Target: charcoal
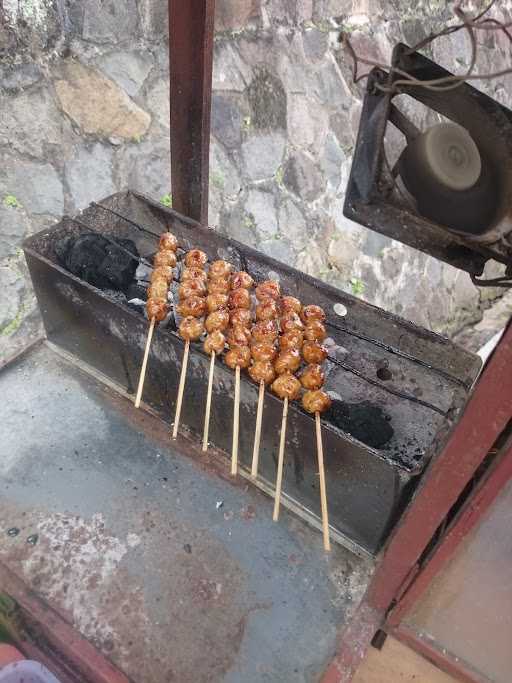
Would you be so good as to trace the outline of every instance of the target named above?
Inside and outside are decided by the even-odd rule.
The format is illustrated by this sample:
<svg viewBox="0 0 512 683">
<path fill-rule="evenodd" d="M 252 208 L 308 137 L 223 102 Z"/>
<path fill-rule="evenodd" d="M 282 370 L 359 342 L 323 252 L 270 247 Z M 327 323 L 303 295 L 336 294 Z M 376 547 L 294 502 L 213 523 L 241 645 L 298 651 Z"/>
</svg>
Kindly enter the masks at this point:
<svg viewBox="0 0 512 683">
<path fill-rule="evenodd" d="M 101 289 L 111 289 L 126 292 L 133 282 L 138 262 L 135 258 L 118 248 L 116 244 L 131 252 L 135 257 L 139 256 L 135 243 L 128 239 L 112 238 L 108 239 L 96 233 L 85 233 L 76 237 L 68 237 L 56 243 L 56 251 L 60 264 L 76 276 Z"/>
<path fill-rule="evenodd" d="M 366 401 L 355 403 L 349 403 L 334 399 L 331 407 L 325 414 L 325 418 L 345 432 L 367 445 L 374 448 L 381 448 L 393 438 L 394 431 L 390 423 L 390 418 L 384 413 L 380 407 Z"/>
</svg>

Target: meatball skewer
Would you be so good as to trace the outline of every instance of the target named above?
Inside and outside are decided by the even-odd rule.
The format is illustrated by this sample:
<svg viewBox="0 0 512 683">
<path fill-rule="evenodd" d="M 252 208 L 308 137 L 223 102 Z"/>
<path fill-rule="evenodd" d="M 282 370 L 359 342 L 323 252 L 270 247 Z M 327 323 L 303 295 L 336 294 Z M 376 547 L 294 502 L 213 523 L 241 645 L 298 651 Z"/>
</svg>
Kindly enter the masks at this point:
<svg viewBox="0 0 512 683">
<path fill-rule="evenodd" d="M 148 319 L 150 323 L 134 404 L 136 408 L 140 407 L 150 349 L 155 325 L 165 319 L 168 311 L 167 297 L 169 285 L 173 278 L 173 268 L 176 264 L 176 253 L 178 246 L 176 237 L 172 233 L 166 232 L 160 236 L 159 249 L 154 260 L 154 268 L 151 278 L 151 285 L 148 292 L 148 298 L 146 306 Z"/>
<path fill-rule="evenodd" d="M 176 310 L 185 316 L 179 326 L 179 334 L 185 342 L 175 413 L 172 435 L 173 440 L 177 439 L 185 385 L 189 354 L 190 342 L 199 340 L 204 331 L 204 324 L 202 319 L 206 308 L 204 280 L 199 277 L 192 277 L 186 280 L 182 280 L 179 294 L 182 300 Z M 209 259 L 205 253 L 197 249 L 192 249 L 186 253 L 184 260 L 186 269 L 203 269 Z"/>
</svg>

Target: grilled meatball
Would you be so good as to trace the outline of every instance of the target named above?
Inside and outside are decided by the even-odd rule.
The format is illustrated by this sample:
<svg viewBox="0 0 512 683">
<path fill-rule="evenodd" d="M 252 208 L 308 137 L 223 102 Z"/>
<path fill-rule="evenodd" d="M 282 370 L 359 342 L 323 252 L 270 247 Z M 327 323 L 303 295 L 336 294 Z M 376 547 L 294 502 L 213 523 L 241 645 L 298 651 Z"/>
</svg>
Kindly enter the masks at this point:
<svg viewBox="0 0 512 683">
<path fill-rule="evenodd" d="M 224 358 L 225 362 L 230 368 L 234 369 L 238 366 L 242 368 L 246 368 L 250 365 L 251 357 L 250 350 L 248 346 L 237 346 L 230 349 L 226 354 Z"/>
<path fill-rule="evenodd" d="M 210 266 L 208 273 L 208 277 L 211 279 L 226 278 L 230 276 L 232 271 L 232 266 L 226 261 L 222 260 L 218 260 L 213 262 Z"/>
<path fill-rule="evenodd" d="M 327 336 L 326 329 L 322 322 L 318 320 L 311 320 L 306 326 L 304 332 L 304 336 L 306 340 L 320 342 L 324 340 Z"/>
<path fill-rule="evenodd" d="M 152 282 L 150 286 L 147 290 L 148 299 L 155 299 L 153 300 L 161 299 L 166 300 L 168 293 L 168 285 L 165 279 L 159 279 Z"/>
<path fill-rule="evenodd" d="M 316 305 L 312 304 L 304 307 L 300 313 L 302 319 L 305 324 L 309 324 L 310 321 L 316 320 L 321 322 L 325 321 L 326 317 L 325 313 L 322 308 Z"/>
<path fill-rule="evenodd" d="M 169 251 L 176 252 L 178 246 L 178 242 L 176 237 L 172 233 L 168 232 L 164 232 L 160 237 L 159 244 L 159 251 Z"/>
<path fill-rule="evenodd" d="M 279 336 L 279 346 L 282 351 L 293 349 L 300 350 L 303 344 L 303 332 L 297 329 L 293 329 Z"/>
<path fill-rule="evenodd" d="M 204 296 L 206 293 L 206 287 L 204 283 L 199 280 L 187 280 L 180 285 L 178 290 L 178 294 L 180 301 L 185 300 L 193 296 Z"/>
<path fill-rule="evenodd" d="M 208 289 L 209 293 L 220 293 L 225 294 L 229 293 L 231 287 L 231 283 L 229 278 L 216 278 L 208 281 Z"/>
<path fill-rule="evenodd" d="M 248 369 L 248 372 L 252 380 L 257 383 L 263 382 L 267 385 L 273 382 L 276 376 L 272 363 L 268 361 L 258 360 L 251 365 Z"/>
<path fill-rule="evenodd" d="M 229 313 L 225 310 L 219 310 L 213 312 L 208 315 L 205 321 L 205 327 L 208 333 L 218 330 L 222 331 L 226 330 L 229 325 Z"/>
<path fill-rule="evenodd" d="M 276 319 L 279 315 L 279 309 L 278 305 L 276 301 L 272 299 L 263 299 L 256 307 L 256 320 L 263 320 Z"/>
<path fill-rule="evenodd" d="M 274 344 L 266 342 L 253 342 L 251 345 L 251 352 L 252 356 L 255 361 L 272 361 L 276 358 L 277 354 L 277 350 Z"/>
<path fill-rule="evenodd" d="M 246 309 L 236 309 L 230 312 L 230 322 L 232 326 L 239 325 L 244 327 L 248 327 L 252 321 L 252 314 L 250 310 Z"/>
<path fill-rule="evenodd" d="M 281 300 L 281 305 L 282 313 L 285 314 L 291 312 L 295 313 L 300 314 L 302 307 L 300 300 L 292 296 L 284 296 Z"/>
<path fill-rule="evenodd" d="M 300 395 L 301 385 L 298 379 L 292 373 L 284 373 L 276 378 L 271 387 L 273 392 L 281 399 L 287 398 L 290 400 L 296 400 Z"/>
<path fill-rule="evenodd" d="M 167 251 L 160 251 L 156 253 L 153 260 L 153 264 L 155 268 L 163 266 L 169 266 L 173 268 L 177 265 L 177 259 L 175 253 L 172 251 L 165 250 Z"/>
<path fill-rule="evenodd" d="M 249 310 L 251 306 L 250 296 L 248 290 L 243 288 L 239 288 L 230 292 L 228 305 L 230 309 L 244 309 Z"/>
<path fill-rule="evenodd" d="M 191 297 L 179 303 L 176 309 L 179 314 L 183 316 L 201 317 L 205 314 L 206 310 L 206 302 L 205 298 L 197 296 L 191 296 Z"/>
<path fill-rule="evenodd" d="M 191 249 L 185 256 L 185 265 L 188 267 L 194 267 L 203 268 L 208 261 L 208 256 L 202 251 L 198 249 Z"/>
<path fill-rule="evenodd" d="M 288 372 L 294 372 L 301 366 L 301 357 L 299 351 L 295 349 L 285 351 L 281 351 L 274 362 L 274 366 L 275 370 L 278 375 Z"/>
<path fill-rule="evenodd" d="M 241 326 L 233 326 L 235 327 L 230 327 L 227 333 L 227 342 L 231 348 L 239 346 L 246 346 L 250 343 L 251 339 L 251 333 L 249 329 Z"/>
<path fill-rule="evenodd" d="M 204 326 L 202 320 L 192 316 L 184 317 L 179 326 L 179 333 L 181 337 L 185 340 L 194 341 L 200 338 L 204 331 Z"/>
<path fill-rule="evenodd" d="M 228 301 L 228 297 L 226 294 L 218 293 L 209 294 L 206 298 L 207 308 L 209 313 L 219 310 L 227 308 Z"/>
<path fill-rule="evenodd" d="M 199 280 L 206 284 L 207 280 L 207 275 L 204 270 L 198 267 L 187 267 L 183 269 L 181 276 L 181 281 L 184 282 L 191 280 Z"/>
<path fill-rule="evenodd" d="M 172 267 L 168 266 L 161 266 L 154 269 L 151 275 L 151 284 L 156 280 L 161 279 L 165 280 L 169 284 L 173 279 L 174 273 Z"/>
<path fill-rule="evenodd" d="M 238 289 L 240 288 L 251 289 L 254 284 L 254 280 L 247 272 L 243 271 L 235 272 L 231 277 L 231 285 L 232 289 Z"/>
<path fill-rule="evenodd" d="M 302 347 L 302 354 L 305 361 L 310 364 L 320 364 L 327 358 L 328 354 L 327 348 L 315 341 L 305 341 Z"/>
<path fill-rule="evenodd" d="M 304 326 L 298 314 L 293 312 L 289 312 L 282 316 L 280 320 L 280 325 L 282 333 L 288 332 L 292 330 L 303 330 Z"/>
<path fill-rule="evenodd" d="M 161 299 L 155 300 L 156 299 L 151 299 L 147 301 L 146 308 L 148 319 L 151 320 L 154 318 L 156 322 L 160 322 L 164 320 L 167 315 L 168 311 L 168 305 L 166 300 Z"/>
<path fill-rule="evenodd" d="M 210 356 L 212 352 L 216 354 L 220 353 L 224 350 L 225 344 L 225 337 L 223 333 L 218 329 L 217 329 L 209 333 L 204 342 L 203 347 L 204 351 Z"/>
<path fill-rule="evenodd" d="M 255 324 L 252 329 L 252 337 L 254 341 L 261 342 L 274 343 L 278 336 L 278 331 L 276 323 L 274 320 L 268 320 L 264 321 L 260 321 Z"/>
<path fill-rule="evenodd" d="M 306 391 L 302 399 L 302 405 L 306 411 L 312 413 L 323 412 L 331 407 L 331 399 L 324 391 L 320 390 Z"/>
<path fill-rule="evenodd" d="M 272 280 L 268 280 L 261 283 L 257 286 L 255 291 L 257 299 L 261 301 L 268 298 L 277 300 L 280 296 L 280 286 L 278 282 Z"/>
<path fill-rule="evenodd" d="M 308 390 L 318 390 L 324 385 L 325 375 L 320 365 L 316 364 L 309 364 L 300 375 L 299 378 L 303 387 Z"/>
</svg>

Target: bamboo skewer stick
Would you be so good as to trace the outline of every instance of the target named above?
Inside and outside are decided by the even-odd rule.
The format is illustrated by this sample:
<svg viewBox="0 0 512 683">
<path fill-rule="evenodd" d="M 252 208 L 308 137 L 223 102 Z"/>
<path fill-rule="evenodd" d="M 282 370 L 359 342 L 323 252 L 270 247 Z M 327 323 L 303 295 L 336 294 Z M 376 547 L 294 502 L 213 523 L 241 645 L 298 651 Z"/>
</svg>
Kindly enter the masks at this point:
<svg viewBox="0 0 512 683">
<path fill-rule="evenodd" d="M 178 432 L 185 384 L 189 352 L 190 344 L 190 340 L 186 340 L 185 345 L 180 378 L 177 400 L 174 424 L 173 426 L 172 439 L 176 440 Z"/>
<path fill-rule="evenodd" d="M 285 397 L 283 407 L 282 421 L 281 430 L 279 451 L 277 475 L 275 491 L 275 502 L 273 514 L 273 521 L 278 521 L 279 515 L 282 482 L 284 459 L 287 421 L 288 407 L 288 397 Z"/>
<path fill-rule="evenodd" d="M 208 441 L 209 427 L 211 408 L 212 391 L 213 383 L 215 360 L 216 354 L 212 350 L 210 363 L 207 396 L 205 416 L 202 450 L 204 452 L 206 452 L 208 447 Z"/>
<path fill-rule="evenodd" d="M 140 373 L 139 381 L 135 400 L 134 404 L 136 408 L 139 408 L 141 400 L 145 378 L 147 363 L 149 355 L 149 352 L 156 321 L 154 317 L 151 320 L 148 333 L 144 355 Z"/>
<path fill-rule="evenodd" d="M 265 390 L 265 385 L 263 381 L 260 381 L 259 388 L 259 392 L 257 409 L 256 426 L 255 432 L 253 452 L 251 474 L 252 478 L 256 478 L 258 473 L 259 457 L 261 435 L 262 419 Z"/>
<path fill-rule="evenodd" d="M 324 549 L 329 552 L 330 550 L 329 524 L 328 515 L 325 473 L 323 455 L 323 447 L 321 431 L 321 425 L 320 414 L 318 411 L 315 413 L 316 433 L 318 460 L 320 484 L 321 507 Z"/>
<path fill-rule="evenodd" d="M 234 403 L 233 426 L 232 458 L 231 467 L 231 474 L 236 476 L 238 471 L 238 459 L 239 425 L 240 390 L 240 366 L 237 365 L 235 371 L 235 390 Z"/>
</svg>

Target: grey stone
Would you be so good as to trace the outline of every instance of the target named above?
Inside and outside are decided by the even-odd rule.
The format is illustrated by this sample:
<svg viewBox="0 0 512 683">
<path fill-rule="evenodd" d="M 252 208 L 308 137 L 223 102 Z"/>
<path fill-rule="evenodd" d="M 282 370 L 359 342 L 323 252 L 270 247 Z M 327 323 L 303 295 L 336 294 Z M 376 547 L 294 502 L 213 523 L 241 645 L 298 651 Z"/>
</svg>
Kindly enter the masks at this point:
<svg viewBox="0 0 512 683">
<path fill-rule="evenodd" d="M 219 225 L 219 230 L 224 234 L 249 246 L 257 247 L 259 241 L 254 218 L 246 213 L 244 209 L 244 199 L 242 199 L 233 206 L 225 206 L 220 210 Z"/>
<path fill-rule="evenodd" d="M 320 196 L 325 189 L 325 179 L 318 169 L 313 158 L 305 152 L 300 151 L 296 151 L 287 161 L 284 167 L 283 183 L 292 192 L 305 201 L 312 201 Z"/>
<path fill-rule="evenodd" d="M 288 265 L 293 265 L 296 259 L 296 255 L 291 242 L 281 236 L 271 240 L 265 240 L 259 243 L 258 248 L 260 251 L 268 256 Z"/>
<path fill-rule="evenodd" d="M 269 71 L 265 69 L 261 69 L 251 82 L 247 91 L 249 103 L 251 111 L 251 124 L 254 128 L 266 130 L 285 129 L 287 118 L 287 97 L 281 80 Z"/>
<path fill-rule="evenodd" d="M 217 193 L 231 201 L 236 200 L 241 191 L 241 183 L 239 171 L 235 165 L 217 141 L 212 138 L 210 145 L 210 190 Z"/>
<path fill-rule="evenodd" d="M 127 42 L 135 37 L 138 33 L 138 13 L 136 0 L 89 0 L 85 2 L 74 3 L 69 14 L 72 25 L 72 29 L 86 40 L 98 43 Z"/>
<path fill-rule="evenodd" d="M 112 162 L 113 154 L 112 150 L 96 142 L 92 147 L 81 147 L 76 150 L 74 155 L 65 165 L 65 177 L 71 195 L 74 208 L 80 210 L 86 208 L 91 201 L 100 199 L 115 192 L 115 187 L 112 176 Z"/>
<path fill-rule="evenodd" d="M 146 103 L 148 108 L 162 127 L 166 129 L 170 129 L 170 110 L 169 87 L 169 82 L 162 79 L 158 79 L 152 84 L 147 93 Z"/>
<path fill-rule="evenodd" d="M 0 290 L 3 294 L 0 298 L 0 334 L 1 336 L 7 326 L 12 326 L 16 318 L 21 312 L 24 289 L 24 281 L 17 269 L 13 268 L 9 261 L 5 259 L 0 264 Z"/>
<path fill-rule="evenodd" d="M 296 261 L 296 268 L 309 275 L 316 277 L 324 277 L 328 267 L 324 251 L 319 245 L 313 243 L 306 249 L 299 254 Z"/>
<path fill-rule="evenodd" d="M 321 148 L 328 130 L 329 115 L 326 109 L 302 94 L 290 94 L 287 112 L 288 134 L 290 142 L 295 145 L 317 150 Z"/>
<path fill-rule="evenodd" d="M 277 132 L 271 134 L 251 136 L 242 146 L 241 152 L 242 156 L 245 174 L 249 180 L 260 180 L 273 177 L 277 171 L 282 162 L 286 143 L 285 136 Z"/>
<path fill-rule="evenodd" d="M 317 99 L 325 106 L 338 109 L 344 107 L 348 107 L 352 101 L 353 97 L 335 61 L 331 57 L 325 61 L 317 71 L 316 76 L 313 82 L 313 92 Z"/>
<path fill-rule="evenodd" d="M 215 29 L 218 31 L 236 31 L 244 28 L 250 20 L 258 17 L 258 8 L 259 4 L 258 0 L 217 0 L 215 7 Z"/>
<path fill-rule="evenodd" d="M 99 60 L 98 64 L 101 70 L 105 73 L 131 96 L 137 95 L 142 85 L 153 65 L 152 59 L 149 52 L 136 51 L 134 52 L 116 52 L 105 55 Z"/>
<path fill-rule="evenodd" d="M 350 114 L 344 111 L 340 111 L 331 115 L 329 122 L 329 127 L 336 137 L 343 151 L 347 153 L 351 153 L 354 147 L 355 139 L 350 122 Z"/>
<path fill-rule="evenodd" d="M 54 168 L 49 163 L 39 163 L 8 157 L 0 161 L 0 197 L 4 198 L 8 194 L 13 195 L 26 210 L 30 214 L 51 214 L 59 217 L 63 212 L 64 200 L 62 184 L 58 175 Z"/>
<path fill-rule="evenodd" d="M 159 0 L 139 0 L 138 2 L 141 21 L 143 32 L 147 39 L 154 41 L 155 38 L 168 37 L 168 32 L 169 28 L 168 21 L 169 16 L 168 11 L 168 4 Z"/>
<path fill-rule="evenodd" d="M 230 91 L 243 92 L 251 81 L 253 74 L 252 69 L 249 63 L 245 62 L 239 53 L 237 45 L 230 40 L 218 40 L 214 46 L 213 71 L 212 82 L 213 90 L 218 91 L 225 90 Z"/>
<path fill-rule="evenodd" d="M 306 58 L 307 59 L 313 62 L 317 62 L 323 59 L 328 47 L 328 35 L 325 31 L 321 31 L 315 27 L 310 27 L 303 32 L 302 37 L 304 53 Z"/>
<path fill-rule="evenodd" d="M 372 230 L 368 230 L 367 235 L 362 247 L 363 251 L 367 256 L 378 259 L 382 258 L 383 254 L 383 250 L 391 244 L 391 239 L 388 237 Z"/>
<path fill-rule="evenodd" d="M 213 135 L 228 148 L 238 147 L 241 143 L 243 122 L 244 118 L 243 103 L 242 97 L 238 94 L 220 92 L 222 93 L 213 93 L 212 100 L 211 125 L 211 130 Z"/>
<path fill-rule="evenodd" d="M 307 229 L 306 220 L 298 205 L 290 199 L 287 198 L 279 204 L 278 214 L 279 228 L 281 234 L 286 236 L 293 244 L 296 250 L 300 251 L 306 247 L 311 237 Z"/>
<path fill-rule="evenodd" d="M 121 148 L 117 154 L 117 187 L 126 188 L 138 191 L 159 200 L 170 191 L 170 144 L 169 137 L 152 138 L 139 144 L 130 144 Z"/>
<path fill-rule="evenodd" d="M 22 241 L 29 231 L 30 227 L 25 211 L 21 208 L 11 207 L 4 204 L 4 197 L 0 197 L 0 259 L 14 255 L 20 247 Z"/>
<path fill-rule="evenodd" d="M 244 220 L 249 223 L 252 222 L 259 237 L 264 240 L 274 237 L 278 231 L 278 223 L 274 195 L 270 192 L 257 189 L 250 189 L 247 198 L 245 205 L 245 215 Z"/>
<path fill-rule="evenodd" d="M 42 70 L 38 64 L 30 62 L 20 64 L 16 64 L 10 67 L 4 67 L 0 72 L 0 88 L 13 92 L 27 88 L 39 81 L 42 77 Z"/>
<path fill-rule="evenodd" d="M 334 135 L 330 132 L 326 138 L 324 149 L 320 161 L 321 167 L 328 184 L 332 189 L 336 191 L 340 185 L 342 170 L 342 165 L 345 160 L 345 156 Z"/>
<path fill-rule="evenodd" d="M 271 21 L 281 24 L 289 24 L 296 25 L 310 20 L 312 15 L 312 0 L 268 0 L 266 7 Z"/>
</svg>

